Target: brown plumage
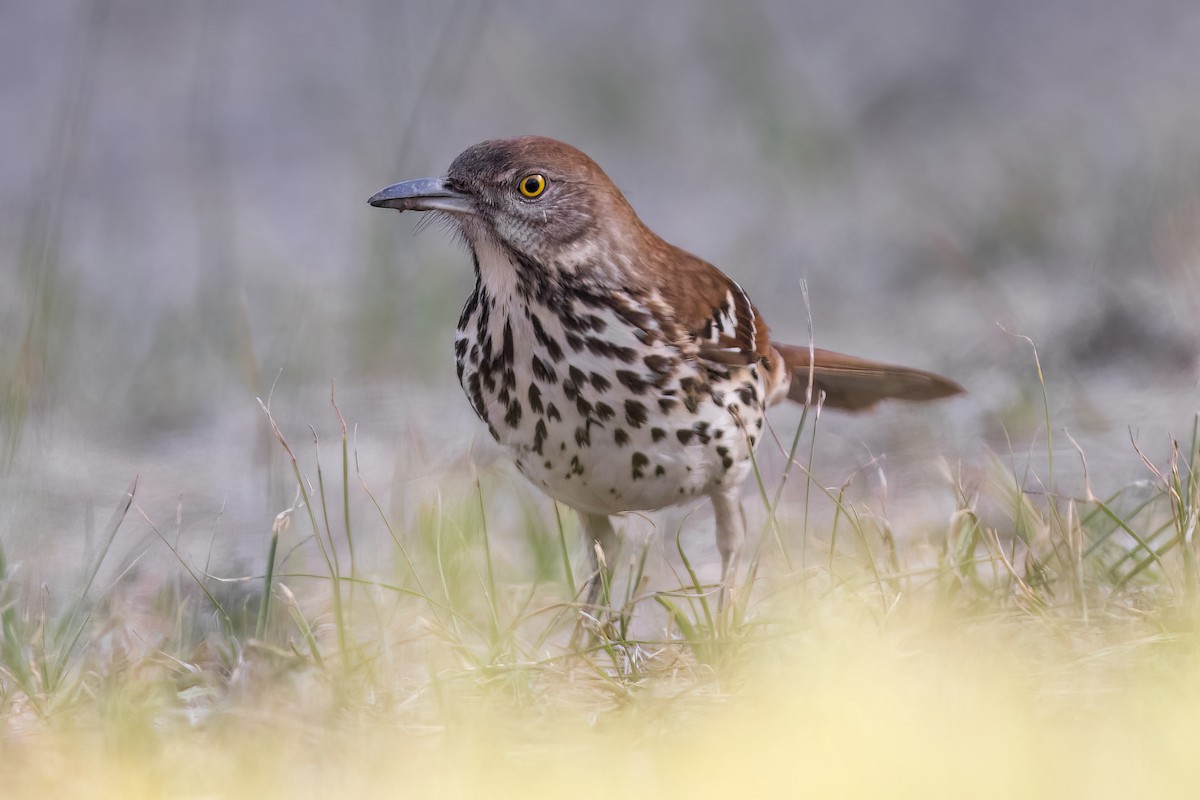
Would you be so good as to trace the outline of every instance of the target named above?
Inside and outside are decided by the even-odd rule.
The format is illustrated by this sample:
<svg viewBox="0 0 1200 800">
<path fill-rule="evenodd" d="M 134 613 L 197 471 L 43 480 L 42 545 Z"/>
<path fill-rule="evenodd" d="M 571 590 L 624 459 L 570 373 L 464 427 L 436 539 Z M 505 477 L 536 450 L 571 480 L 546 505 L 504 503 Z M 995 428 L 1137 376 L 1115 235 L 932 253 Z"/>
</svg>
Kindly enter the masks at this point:
<svg viewBox="0 0 1200 800">
<path fill-rule="evenodd" d="M 477 283 L 460 316 L 455 348 L 459 380 L 474 410 L 532 483 L 581 512 L 587 536 L 607 551 L 615 546 L 610 514 L 656 508 L 708 495 L 714 507 L 724 587 L 731 586 L 744 536 L 738 489 L 751 470 L 751 453 L 761 437 L 765 408 L 785 398 L 849 410 L 865 409 L 884 399 L 929 400 L 961 393 L 961 386 L 931 373 L 772 341 L 766 324 L 741 286 L 710 264 L 658 237 L 643 224 L 619 190 L 588 156 L 568 145 L 542 137 L 530 136 L 479 143 L 456 157 L 445 176 L 398 183 L 372 196 L 371 205 L 445 215 L 472 250 Z M 591 599 L 601 584 L 593 579 Z"/>
<path fill-rule="evenodd" d="M 916 369 L 885 364 L 818 348 L 810 348 L 771 342 L 774 348 L 784 360 L 791 374 L 788 399 L 802 404 L 822 399 L 824 407 L 855 411 L 867 409 L 886 399 L 917 401 L 934 400 L 962 393 L 963 389 L 956 383 L 936 374 Z M 810 373 L 812 377 L 811 400 L 809 393 Z"/>
</svg>

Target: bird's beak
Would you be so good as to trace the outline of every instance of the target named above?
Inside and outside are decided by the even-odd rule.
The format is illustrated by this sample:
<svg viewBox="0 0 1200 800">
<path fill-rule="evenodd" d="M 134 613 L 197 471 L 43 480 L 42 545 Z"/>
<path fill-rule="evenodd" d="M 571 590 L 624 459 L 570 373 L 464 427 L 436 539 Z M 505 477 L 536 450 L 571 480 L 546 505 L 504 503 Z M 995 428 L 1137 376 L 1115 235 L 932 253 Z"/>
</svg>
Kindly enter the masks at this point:
<svg viewBox="0 0 1200 800">
<path fill-rule="evenodd" d="M 472 196 L 447 188 L 444 178 L 422 178 L 394 184 L 378 192 L 368 200 L 369 204 L 376 207 L 396 209 L 400 211 L 439 211 L 462 214 L 475 214 L 475 205 Z"/>
</svg>

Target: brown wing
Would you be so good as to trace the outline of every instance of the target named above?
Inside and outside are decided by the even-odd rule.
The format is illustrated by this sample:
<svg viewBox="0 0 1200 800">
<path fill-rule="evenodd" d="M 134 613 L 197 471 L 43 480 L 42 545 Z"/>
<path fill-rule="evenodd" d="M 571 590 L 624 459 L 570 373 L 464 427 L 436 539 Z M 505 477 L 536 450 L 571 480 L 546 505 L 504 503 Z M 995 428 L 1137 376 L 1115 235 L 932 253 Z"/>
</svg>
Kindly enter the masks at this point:
<svg viewBox="0 0 1200 800">
<path fill-rule="evenodd" d="M 678 326 L 696 343 L 699 357 L 724 364 L 747 364 L 772 357 L 768 329 L 742 287 L 712 265 L 684 251 L 668 246 L 672 251 L 667 269 L 661 270 L 657 287 Z"/>
<path fill-rule="evenodd" d="M 948 397 L 965 392 L 959 384 L 936 374 L 916 369 L 880 363 L 821 349 L 810 350 L 804 347 L 772 343 L 792 373 L 788 399 L 805 404 L 811 374 L 813 385 L 813 401 L 822 391 L 825 395 L 824 406 L 847 410 L 860 410 L 868 408 L 885 399 L 924 401 Z"/>
<path fill-rule="evenodd" d="M 781 390 L 791 372 L 787 398 L 804 404 L 811 370 L 815 395 L 823 391 L 825 407 L 853 410 L 867 409 L 883 399 L 932 400 L 964 392 L 961 386 L 941 376 L 920 370 L 880 363 L 819 349 L 811 351 L 807 348 L 771 342 L 767 326 L 743 289 L 716 267 L 680 249 L 661 242 L 652 272 L 654 285 L 670 313 L 673 338 L 695 344 L 699 358 L 728 365 L 761 363 L 769 404 L 781 399 Z"/>
</svg>

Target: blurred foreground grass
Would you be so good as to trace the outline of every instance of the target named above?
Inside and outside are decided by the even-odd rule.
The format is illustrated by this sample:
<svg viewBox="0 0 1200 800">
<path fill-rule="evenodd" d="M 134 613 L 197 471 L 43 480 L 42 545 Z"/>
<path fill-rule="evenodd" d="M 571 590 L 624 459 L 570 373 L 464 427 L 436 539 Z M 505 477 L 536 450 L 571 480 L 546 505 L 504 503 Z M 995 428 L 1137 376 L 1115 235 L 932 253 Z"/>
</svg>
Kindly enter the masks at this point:
<svg viewBox="0 0 1200 800">
<path fill-rule="evenodd" d="M 341 679 L 302 668 L 243 687 L 221 701 L 221 710 L 200 722 L 179 711 L 168 687 L 145 675 L 88 702 L 88 710 L 50 721 L 11 721 L 4 759 L 6 796 L 114 797 L 523 796 L 883 796 L 1072 797 L 1187 796 L 1200 771 L 1195 752 L 1200 723 L 1195 637 L 1113 619 L 1089 630 L 1069 623 L 995 618 L 937 630 L 910 619 L 878 627 L 827 608 L 824 622 L 769 648 L 726 684 L 713 674 L 670 673 L 644 678 L 617 694 L 586 668 L 551 670 L 520 666 L 412 687 L 407 702 L 386 711 L 366 697 L 334 703 Z M 262 653 L 242 668 L 255 670 Z"/>
<path fill-rule="evenodd" d="M 441 490 L 404 523 L 375 500 L 349 446 L 308 475 L 296 460 L 297 503 L 279 516 L 263 574 L 221 579 L 179 551 L 179 538 L 144 516 L 179 561 L 173 574 L 148 576 L 130 564 L 104 586 L 95 579 L 129 515 L 141 513 L 134 485 L 121 501 L 71 592 L 39 586 L 1 564 L 0 761 L 5 797 L 85 797 L 606 796 L 648 792 L 673 796 L 1182 796 L 1200 777 L 1200 635 L 1195 535 L 1200 507 L 1196 426 L 1166 464 L 1145 463 L 1149 478 L 1107 498 L 1066 496 L 1028 465 L 1021 473 L 998 460 L 971 481 L 945 470 L 958 508 L 941 531 L 897 533 L 878 512 L 836 490 L 815 490 L 835 501 L 833 521 L 803 542 L 778 500 L 782 485 L 758 487 L 773 503 L 736 604 L 721 612 L 687 554 L 695 536 L 679 535 L 678 587 L 650 587 L 644 577 L 648 549 L 631 541 L 617 560 L 608 613 L 584 609 L 572 601 L 581 579 L 568 571 L 576 536 L 568 513 L 555 531 L 531 515 L 504 524 L 527 536 L 529 564 L 497 557 L 486 511 L 513 488 L 489 473 Z M 377 513 L 351 519 L 351 501 L 366 496 Z M 593 634 L 570 642 L 581 618 Z M 276 427 L 283 452 L 294 451 Z"/>
</svg>

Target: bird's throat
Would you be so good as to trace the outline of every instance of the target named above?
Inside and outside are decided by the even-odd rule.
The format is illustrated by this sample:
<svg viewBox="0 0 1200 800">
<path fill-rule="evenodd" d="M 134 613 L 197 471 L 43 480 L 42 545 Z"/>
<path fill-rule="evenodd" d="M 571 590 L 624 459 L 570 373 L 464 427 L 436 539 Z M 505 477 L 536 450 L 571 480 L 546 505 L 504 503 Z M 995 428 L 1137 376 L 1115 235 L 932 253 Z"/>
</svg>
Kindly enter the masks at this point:
<svg viewBox="0 0 1200 800">
<path fill-rule="evenodd" d="M 477 279 L 487 295 L 506 307 L 516 302 L 524 293 L 520 273 L 521 268 L 513 252 L 489 236 L 472 237 L 470 242 Z"/>
</svg>

